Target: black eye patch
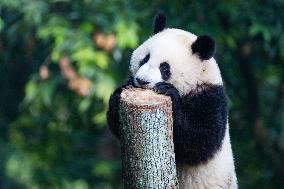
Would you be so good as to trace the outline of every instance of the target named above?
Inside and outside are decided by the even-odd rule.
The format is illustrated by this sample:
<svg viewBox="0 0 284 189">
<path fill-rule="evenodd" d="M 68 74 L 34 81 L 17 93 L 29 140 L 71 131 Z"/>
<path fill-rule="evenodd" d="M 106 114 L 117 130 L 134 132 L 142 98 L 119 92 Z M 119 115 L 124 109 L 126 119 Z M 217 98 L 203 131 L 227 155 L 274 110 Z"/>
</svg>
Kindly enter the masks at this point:
<svg viewBox="0 0 284 189">
<path fill-rule="evenodd" d="M 168 80 L 170 78 L 171 74 L 170 69 L 170 65 L 166 62 L 162 62 L 164 63 L 161 63 L 159 68 L 162 76 L 163 81 L 164 80 Z"/>
<path fill-rule="evenodd" d="M 149 53 L 143 58 L 145 59 L 141 60 L 139 65 L 140 67 L 146 63 L 147 63 L 150 58 L 150 54 Z"/>
</svg>

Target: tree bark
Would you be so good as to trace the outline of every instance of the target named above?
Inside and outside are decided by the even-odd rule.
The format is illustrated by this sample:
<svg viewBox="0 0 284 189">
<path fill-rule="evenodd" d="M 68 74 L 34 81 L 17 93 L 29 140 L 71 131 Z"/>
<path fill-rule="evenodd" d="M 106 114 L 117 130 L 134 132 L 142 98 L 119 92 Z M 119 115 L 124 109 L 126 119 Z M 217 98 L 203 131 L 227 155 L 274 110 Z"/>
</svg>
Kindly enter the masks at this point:
<svg viewBox="0 0 284 189">
<path fill-rule="evenodd" d="M 121 140 L 124 187 L 126 189 L 176 189 L 178 188 L 176 172 L 175 158 L 173 140 L 173 127 L 171 99 L 163 95 L 159 95 L 152 91 L 140 89 L 126 89 L 121 93 L 120 112 L 120 122 L 122 123 L 120 131 Z"/>
</svg>

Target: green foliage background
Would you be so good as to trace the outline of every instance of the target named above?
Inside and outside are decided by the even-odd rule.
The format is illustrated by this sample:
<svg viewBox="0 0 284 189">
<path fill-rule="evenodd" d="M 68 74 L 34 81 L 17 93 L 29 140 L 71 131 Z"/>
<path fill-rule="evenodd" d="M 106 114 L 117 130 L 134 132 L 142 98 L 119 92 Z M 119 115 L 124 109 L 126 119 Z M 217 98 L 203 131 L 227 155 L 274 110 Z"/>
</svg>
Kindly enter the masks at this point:
<svg viewBox="0 0 284 189">
<path fill-rule="evenodd" d="M 105 114 L 110 93 L 127 77 L 129 60 L 132 50 L 152 34 L 152 21 L 156 11 L 162 9 L 167 13 L 170 26 L 185 29 L 198 35 L 205 34 L 213 36 L 217 43 L 217 59 L 221 69 L 230 103 L 230 131 L 240 188 L 284 188 L 284 106 L 283 102 L 284 90 L 284 4 L 283 0 L 255 1 L 222 0 L 218 1 L 170 1 L 84 0 L 0 0 L 0 189 L 16 188 L 71 188 L 75 189 L 98 188 L 121 188 L 121 169 L 118 142 L 111 135 L 106 126 Z M 64 58 L 68 57 L 68 62 L 76 73 L 77 77 L 83 79 L 80 84 L 87 86 L 87 93 L 82 94 L 71 87 L 60 66 Z M 114 35 L 116 43 L 115 47 L 107 50 L 93 40 L 97 33 L 107 36 Z M 48 72 L 48 77 L 38 74 L 43 66 Z"/>
</svg>

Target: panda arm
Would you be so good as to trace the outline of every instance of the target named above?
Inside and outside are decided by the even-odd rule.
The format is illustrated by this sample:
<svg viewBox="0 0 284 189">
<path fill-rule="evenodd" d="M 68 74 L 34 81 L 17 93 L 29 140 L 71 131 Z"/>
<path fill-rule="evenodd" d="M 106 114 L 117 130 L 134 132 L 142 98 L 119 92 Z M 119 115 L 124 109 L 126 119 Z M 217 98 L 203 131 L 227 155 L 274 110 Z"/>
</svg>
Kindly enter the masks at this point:
<svg viewBox="0 0 284 189">
<path fill-rule="evenodd" d="M 176 158 L 178 163 L 186 163 L 191 165 L 195 165 L 200 163 L 206 161 L 211 158 L 218 149 L 220 149 L 225 134 L 227 121 L 227 104 L 226 97 L 224 91 L 223 86 L 211 86 L 210 88 L 206 89 L 201 92 L 197 94 L 188 95 L 182 98 L 182 109 L 178 112 L 174 112 L 174 120 L 179 119 L 180 121 L 174 123 L 174 139 Z"/>
<path fill-rule="evenodd" d="M 119 118 L 119 112 L 120 96 L 123 89 L 129 87 L 133 87 L 135 86 L 133 82 L 133 77 L 130 76 L 125 85 L 123 85 L 117 88 L 110 97 L 109 102 L 109 107 L 107 113 L 107 122 L 108 124 L 110 129 L 115 136 L 119 138 L 119 125 L 120 127 Z"/>
<path fill-rule="evenodd" d="M 182 111 L 182 99 L 179 94 L 179 92 L 172 84 L 164 82 L 160 82 L 155 85 L 154 90 L 156 92 L 159 94 L 162 94 L 170 97 L 172 102 L 173 118 L 174 126 L 177 125 L 182 125 L 183 112 Z"/>
</svg>

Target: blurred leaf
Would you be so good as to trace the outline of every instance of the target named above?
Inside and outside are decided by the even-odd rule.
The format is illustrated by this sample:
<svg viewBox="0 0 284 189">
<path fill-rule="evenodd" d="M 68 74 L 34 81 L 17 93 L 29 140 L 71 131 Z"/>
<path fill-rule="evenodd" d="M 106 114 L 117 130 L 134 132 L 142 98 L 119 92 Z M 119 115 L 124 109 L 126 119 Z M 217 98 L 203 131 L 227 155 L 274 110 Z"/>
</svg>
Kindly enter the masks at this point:
<svg viewBox="0 0 284 189">
<path fill-rule="evenodd" d="M 46 2 L 42 1 L 31 1 L 33 2 L 26 3 L 22 3 L 23 7 L 23 11 L 25 14 L 25 19 L 30 23 L 33 25 L 38 25 L 42 22 L 44 14 L 46 14 L 48 10 L 48 6 L 47 6 Z"/>
<path fill-rule="evenodd" d="M 279 40 L 279 44 L 278 42 L 279 46 L 279 49 L 281 58 L 284 59 L 284 35 L 282 35 Z"/>
<path fill-rule="evenodd" d="M 90 34 L 92 31 L 93 33 L 94 27 L 93 23 L 92 25 L 91 22 L 85 22 L 80 25 L 80 30 L 81 30 L 86 33 Z"/>
<path fill-rule="evenodd" d="M 11 156 L 8 160 L 6 166 L 6 171 L 8 176 L 14 179 L 18 182 L 23 184 L 27 187 L 31 188 L 33 185 L 33 189 L 35 187 L 32 178 L 32 172 L 33 168 L 32 167 L 32 163 L 22 154 L 15 153 L 11 155 Z"/>
<path fill-rule="evenodd" d="M 137 32 L 138 30 L 138 26 L 134 23 L 125 23 L 127 22 L 120 20 L 122 21 L 119 21 L 116 27 L 117 35 L 117 43 L 120 48 L 133 48 L 137 46 L 139 41 Z"/>
<path fill-rule="evenodd" d="M 4 27 L 4 22 L 2 18 L 0 16 L 0 33 Z"/>
<path fill-rule="evenodd" d="M 249 29 L 249 34 L 253 37 L 259 34 L 261 34 L 263 38 L 266 42 L 269 42 L 271 39 L 271 34 L 268 28 L 265 26 L 259 24 L 256 24 L 252 25 Z"/>
<path fill-rule="evenodd" d="M 33 79 L 34 80 L 30 80 L 26 85 L 25 92 L 26 96 L 25 97 L 25 101 L 28 102 L 32 101 L 37 94 L 38 85 L 36 81 Z"/>
<path fill-rule="evenodd" d="M 249 29 L 249 34 L 254 37 L 255 36 L 260 33 L 261 33 L 262 29 L 262 25 L 261 27 L 259 24 L 256 24 L 252 25 Z"/>
<path fill-rule="evenodd" d="M 83 49 L 81 49 L 79 50 L 72 55 L 72 59 L 75 61 L 82 62 L 93 62 L 95 58 L 95 56 L 96 56 L 94 51 L 91 47 L 87 47 Z"/>
<path fill-rule="evenodd" d="M 109 62 L 109 59 L 106 53 L 104 52 L 96 52 L 95 55 L 94 59 L 95 58 L 96 65 L 102 69 L 108 68 L 107 67 Z"/>
<path fill-rule="evenodd" d="M 115 84 L 112 78 L 106 75 L 104 75 L 100 74 L 99 76 L 98 74 L 97 80 L 95 82 L 95 89 L 96 93 L 95 93 L 97 97 L 103 99 L 104 103 L 107 104 L 110 96 L 114 89 Z"/>
<path fill-rule="evenodd" d="M 4 6 L 8 8 L 13 9 L 19 8 L 22 4 L 22 0 L 12 0 L 14 1 L 8 0 L 0 0 L 0 5 Z"/>
<path fill-rule="evenodd" d="M 64 189 L 72 189 L 70 188 L 75 189 L 87 189 L 89 188 L 87 183 L 83 180 L 77 180 L 72 182 L 70 181 L 64 181 Z"/>
<path fill-rule="evenodd" d="M 94 175 L 102 177 L 109 178 L 112 176 L 112 169 L 113 165 L 111 163 L 107 162 L 98 162 L 100 163 L 96 163 L 98 164 L 94 167 L 93 172 Z"/>
<path fill-rule="evenodd" d="M 101 127 L 105 126 L 106 120 L 106 111 L 103 111 L 97 114 L 93 117 L 93 122 L 99 126 L 100 127 Z"/>
<path fill-rule="evenodd" d="M 236 48 L 236 43 L 233 37 L 231 36 L 226 36 L 226 39 L 225 37 L 228 47 L 233 49 Z"/>
<path fill-rule="evenodd" d="M 85 112 L 90 106 L 91 104 L 91 100 L 89 99 L 85 99 L 81 101 L 79 105 L 79 109 L 81 112 Z"/>
<path fill-rule="evenodd" d="M 53 82 L 49 81 L 43 81 L 41 84 L 41 94 L 43 98 L 43 101 L 46 106 L 50 106 L 52 103 L 52 95 L 54 91 L 54 87 L 55 87 Z"/>
<path fill-rule="evenodd" d="M 72 59 L 75 61 L 76 61 L 83 66 L 87 66 L 87 64 L 94 64 L 100 68 L 102 69 L 106 69 L 108 65 L 109 61 L 109 59 L 106 53 L 102 52 L 98 52 L 94 51 L 91 47 L 85 47 L 87 48 L 81 49 L 79 50 L 72 55 Z M 86 72 L 88 71 L 86 70 L 85 70 Z M 90 66 L 89 68 L 91 68 Z M 82 69 L 81 71 L 83 71 Z"/>
<path fill-rule="evenodd" d="M 59 16 L 51 16 L 48 20 L 46 24 L 39 28 L 37 32 L 37 36 L 41 39 L 46 39 L 52 37 L 54 38 L 62 36 L 66 33 L 67 29 L 69 26 L 68 22 L 63 18 Z"/>
</svg>

